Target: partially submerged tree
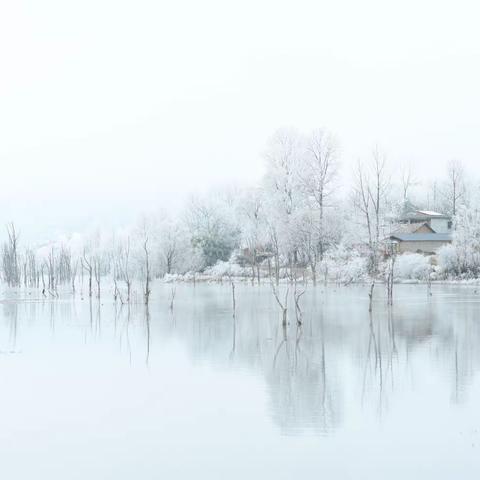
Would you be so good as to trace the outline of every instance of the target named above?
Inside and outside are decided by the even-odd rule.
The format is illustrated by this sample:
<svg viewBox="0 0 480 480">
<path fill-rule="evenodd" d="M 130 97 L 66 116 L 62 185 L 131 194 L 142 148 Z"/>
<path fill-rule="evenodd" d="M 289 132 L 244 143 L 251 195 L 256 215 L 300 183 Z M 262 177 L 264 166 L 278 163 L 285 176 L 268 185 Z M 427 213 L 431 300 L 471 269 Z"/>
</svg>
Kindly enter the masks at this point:
<svg viewBox="0 0 480 480">
<path fill-rule="evenodd" d="M 84 248 L 83 253 L 81 260 L 82 270 L 86 272 L 88 276 L 88 295 L 91 299 L 93 290 L 93 260 L 91 255 L 87 248 Z"/>
<path fill-rule="evenodd" d="M 366 232 L 366 243 L 368 251 L 368 269 L 371 280 L 369 295 L 369 311 L 372 310 L 373 295 L 375 284 L 375 280 L 378 273 L 380 247 L 380 243 L 383 236 L 382 228 L 383 224 L 383 217 L 386 200 L 389 181 L 386 170 L 386 161 L 385 156 L 375 149 L 372 156 L 371 162 L 366 166 L 359 162 L 357 166 L 357 170 L 354 188 L 354 205 L 360 214 L 361 222 L 361 226 Z"/>
<path fill-rule="evenodd" d="M 19 251 L 19 235 L 13 222 L 6 225 L 7 235 L 7 242 L 4 243 L 2 250 L 2 264 L 3 276 L 7 284 L 11 287 L 20 287 L 20 280 Z"/>
<path fill-rule="evenodd" d="M 120 242 L 117 247 L 115 258 L 114 262 L 116 271 L 119 279 L 125 283 L 126 289 L 126 302 L 130 304 L 131 298 L 132 280 L 133 274 L 132 269 L 132 265 L 130 253 L 130 236 L 128 236 Z M 121 295 L 119 299 L 122 299 Z"/>
<path fill-rule="evenodd" d="M 141 254 L 142 258 L 141 269 L 143 274 L 144 284 L 143 293 L 144 303 L 148 306 L 151 292 L 151 254 L 150 250 L 151 246 L 150 244 L 151 238 L 151 227 L 147 218 L 145 216 L 141 221 L 138 230 L 139 241 L 141 246 Z"/>
<path fill-rule="evenodd" d="M 354 188 L 354 204 L 360 215 L 361 221 L 360 225 L 366 232 L 366 243 L 368 248 L 369 262 L 369 270 L 374 276 L 378 271 L 378 265 L 380 242 L 382 238 L 383 216 L 388 190 L 389 180 L 386 169 L 386 161 L 385 156 L 375 149 L 372 156 L 371 162 L 367 166 L 358 162 Z"/>
<path fill-rule="evenodd" d="M 269 143 L 268 149 L 265 155 L 267 162 L 267 171 L 264 181 L 264 186 L 266 194 L 266 213 L 268 228 L 270 249 L 274 259 L 275 279 L 278 285 L 280 275 L 281 255 L 285 260 L 290 270 L 291 278 L 298 259 L 299 234 L 297 226 L 301 216 L 302 198 L 300 184 L 299 171 L 303 148 L 301 138 L 295 130 L 282 129 L 276 132 Z"/>
</svg>

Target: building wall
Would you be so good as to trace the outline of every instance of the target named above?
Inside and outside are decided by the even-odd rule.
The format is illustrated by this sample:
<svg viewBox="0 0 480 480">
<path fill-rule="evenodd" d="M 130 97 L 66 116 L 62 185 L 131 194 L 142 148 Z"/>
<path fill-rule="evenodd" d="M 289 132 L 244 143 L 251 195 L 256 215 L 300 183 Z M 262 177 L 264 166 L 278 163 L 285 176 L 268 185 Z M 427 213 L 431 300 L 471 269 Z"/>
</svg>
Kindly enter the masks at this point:
<svg viewBox="0 0 480 480">
<path fill-rule="evenodd" d="M 423 225 L 416 230 L 415 229 L 415 233 L 431 233 L 431 229 L 430 229 L 425 225 Z"/>
<path fill-rule="evenodd" d="M 430 221 L 431 228 L 437 233 L 449 233 L 448 224 L 449 223 L 448 219 L 438 219 L 432 218 Z"/>
<path fill-rule="evenodd" d="M 441 247 L 450 243 L 446 241 L 403 241 L 399 243 L 399 252 L 402 253 L 408 252 L 415 253 L 419 251 L 423 253 L 428 253 L 437 252 Z"/>
</svg>

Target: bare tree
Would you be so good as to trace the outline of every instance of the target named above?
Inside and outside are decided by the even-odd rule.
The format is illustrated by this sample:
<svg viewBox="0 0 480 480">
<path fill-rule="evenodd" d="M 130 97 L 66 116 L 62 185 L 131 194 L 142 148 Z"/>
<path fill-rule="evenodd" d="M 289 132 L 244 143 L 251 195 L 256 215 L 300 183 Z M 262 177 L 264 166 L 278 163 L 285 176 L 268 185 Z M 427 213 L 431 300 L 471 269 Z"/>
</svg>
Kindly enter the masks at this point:
<svg viewBox="0 0 480 480">
<path fill-rule="evenodd" d="M 126 241 L 118 246 L 116 263 L 118 271 L 119 277 L 125 282 L 127 291 L 126 294 L 126 302 L 130 304 L 131 298 L 131 292 L 132 280 L 130 254 L 130 237 L 127 237 Z"/>
<path fill-rule="evenodd" d="M 264 208 L 262 195 L 259 189 L 249 191 L 244 200 L 240 209 L 240 213 L 243 218 L 243 239 L 248 251 L 248 259 L 250 263 L 252 272 L 251 283 L 254 284 L 256 278 L 259 285 L 260 283 L 260 272 L 259 255 L 265 236 L 264 230 L 265 222 L 263 216 L 263 212 Z"/>
<path fill-rule="evenodd" d="M 387 283 L 387 302 L 389 305 L 393 305 L 394 278 L 396 257 L 396 245 L 392 243 L 388 243 L 387 246 L 388 247 L 387 251 L 388 255 L 386 283 Z"/>
<path fill-rule="evenodd" d="M 57 269 L 57 259 L 54 248 L 53 246 L 49 251 L 46 262 L 48 277 L 48 289 L 51 295 L 56 295 L 57 289 L 57 275 L 56 277 Z"/>
<path fill-rule="evenodd" d="M 182 246 L 182 232 L 179 223 L 173 221 L 166 217 L 160 221 L 160 236 L 159 249 L 158 249 L 161 259 L 161 263 L 163 267 L 163 273 L 168 274 L 172 274 L 178 265 L 181 256 Z"/>
<path fill-rule="evenodd" d="M 66 284 L 70 282 L 72 274 L 72 257 L 70 249 L 66 245 L 61 245 L 58 251 L 55 256 L 55 275 L 57 284 Z"/>
<path fill-rule="evenodd" d="M 170 242 L 164 252 L 166 269 L 166 273 L 168 274 L 172 273 L 173 268 L 175 261 L 177 253 L 177 249 L 176 242 L 172 236 L 172 242 Z"/>
<path fill-rule="evenodd" d="M 280 205 L 287 215 L 292 214 L 295 207 L 295 194 L 298 184 L 298 169 L 301 152 L 301 146 L 300 139 L 296 131 L 283 129 L 276 132 L 270 142 L 268 150 L 265 155 L 268 166 L 269 178 L 273 192 L 276 194 Z"/>
<path fill-rule="evenodd" d="M 3 244 L 2 255 L 2 265 L 4 278 L 8 285 L 12 287 L 19 287 L 21 280 L 20 269 L 18 255 L 19 235 L 13 222 L 6 225 L 8 238 L 7 242 Z"/>
<path fill-rule="evenodd" d="M 95 280 L 97 287 L 97 298 L 100 298 L 101 294 L 101 281 L 103 269 L 103 265 L 102 258 L 100 255 L 95 255 L 93 258 L 93 267 Z"/>
<path fill-rule="evenodd" d="M 41 271 L 42 289 L 42 295 L 46 297 L 46 292 L 45 294 L 46 288 L 44 274 L 45 263 L 43 262 L 41 265 Z"/>
<path fill-rule="evenodd" d="M 334 190 L 335 180 L 338 174 L 338 148 L 337 143 L 332 135 L 322 130 L 315 130 L 306 141 L 306 155 L 303 156 L 302 168 L 299 174 L 302 186 L 309 199 L 312 200 L 318 212 L 318 224 L 317 228 L 319 260 L 322 260 L 326 246 L 326 241 L 324 220 L 325 214 L 325 208 L 329 206 L 328 202 Z"/>
<path fill-rule="evenodd" d="M 174 304 L 176 293 L 176 287 L 174 284 L 171 289 L 170 299 L 170 303 L 169 308 L 172 313 L 174 309 Z"/>
<path fill-rule="evenodd" d="M 357 170 L 354 188 L 354 203 L 363 218 L 362 224 L 366 228 L 367 234 L 367 243 L 369 251 L 369 272 L 376 275 L 378 268 L 378 257 L 382 228 L 382 219 L 389 182 L 386 171 L 386 161 L 385 156 L 375 149 L 372 157 L 372 161 L 366 166 L 359 162 L 357 166 Z"/>
<path fill-rule="evenodd" d="M 32 288 L 39 287 L 39 274 L 37 264 L 37 260 L 35 252 L 33 249 L 27 247 L 24 254 L 24 282 L 25 286 Z"/>
<path fill-rule="evenodd" d="M 71 283 L 72 288 L 72 292 L 74 295 L 76 291 L 75 284 L 77 274 L 78 266 L 78 257 L 73 264 L 72 268 Z"/>
<path fill-rule="evenodd" d="M 412 170 L 411 165 L 403 166 L 401 173 L 402 200 L 405 202 L 409 199 L 409 193 L 412 187 L 414 187 L 418 183 L 414 176 Z"/>
<path fill-rule="evenodd" d="M 123 300 L 119 289 L 118 286 L 119 272 L 118 261 L 115 257 L 113 265 L 113 272 L 114 292 L 113 296 L 114 298 L 115 303 L 119 297 L 121 304 L 123 304 Z"/>
<path fill-rule="evenodd" d="M 143 244 L 143 248 L 145 256 L 145 288 L 144 292 L 145 304 L 148 304 L 151 291 L 150 288 L 150 267 L 149 258 L 148 241 L 148 237 L 146 237 Z"/>
<path fill-rule="evenodd" d="M 304 258 L 304 263 L 310 267 L 313 284 L 316 285 L 317 279 L 317 264 L 322 257 L 324 252 L 323 247 L 320 246 L 319 233 L 316 223 L 316 213 L 308 209 L 304 213 L 297 227 L 299 236 L 299 249 Z"/>
<path fill-rule="evenodd" d="M 453 217 L 456 215 L 459 202 L 466 199 L 465 173 L 463 165 L 459 160 L 451 160 L 447 166 L 447 179 L 443 194 L 444 199 L 448 211 Z"/>
<path fill-rule="evenodd" d="M 294 289 L 294 295 L 295 311 L 296 315 L 297 325 L 299 328 L 303 323 L 303 315 L 301 307 L 300 302 L 301 297 L 305 294 L 306 290 L 306 284 L 304 284 L 303 288 L 299 289 L 298 290 L 297 282 L 297 278 L 295 278 Z"/>
<path fill-rule="evenodd" d="M 268 221 L 267 226 L 270 254 L 271 252 L 274 262 L 274 267 L 275 281 L 276 285 L 279 285 L 280 275 L 280 247 L 279 236 L 277 227 L 274 222 Z M 268 272 L 270 278 L 271 276 L 271 263 L 269 259 L 268 266 Z"/>
<path fill-rule="evenodd" d="M 289 287 L 286 288 L 284 299 L 283 302 L 280 298 L 278 288 L 274 283 L 273 281 L 269 282 L 271 283 L 272 292 L 276 301 L 280 308 L 282 313 L 282 326 L 286 327 L 287 323 L 288 301 Z"/>
<path fill-rule="evenodd" d="M 275 282 L 274 282 L 271 274 L 270 261 L 269 262 L 269 277 L 272 293 L 276 301 L 279 306 L 282 313 L 282 325 L 285 329 L 287 325 L 288 301 L 289 287 L 286 288 L 284 299 L 283 302 L 280 298 L 279 291 L 279 285 Z"/>
<path fill-rule="evenodd" d="M 87 251 L 84 247 L 83 256 L 81 259 L 82 269 L 87 272 L 88 276 L 88 291 L 89 297 L 92 297 L 92 288 L 93 266 L 93 262 L 91 256 L 87 255 Z"/>
<path fill-rule="evenodd" d="M 141 223 L 140 228 L 140 236 L 143 254 L 143 271 L 145 284 L 144 287 L 144 301 L 147 306 L 150 298 L 151 288 L 150 284 L 151 280 L 151 275 L 150 254 L 149 245 L 150 237 L 149 226 L 146 219 L 144 218 Z"/>
<path fill-rule="evenodd" d="M 302 139 L 295 130 L 282 129 L 277 131 L 269 143 L 269 147 L 265 155 L 267 162 L 267 172 L 265 183 L 267 203 L 267 217 L 270 245 L 275 261 L 275 268 L 276 280 L 278 285 L 280 262 L 280 253 L 284 256 L 290 268 L 291 277 L 293 281 L 293 270 L 297 262 L 298 250 L 298 231 L 296 223 L 297 214 L 301 205 L 301 186 L 298 173 L 301 166 L 302 150 Z"/>
<path fill-rule="evenodd" d="M 442 189 L 437 180 L 433 181 L 429 182 L 427 191 L 426 200 L 427 207 L 429 210 L 436 211 L 443 209 L 442 200 L 443 200 Z M 449 210 L 449 208 L 446 208 L 445 211 Z"/>
<path fill-rule="evenodd" d="M 386 163 L 385 156 L 381 154 L 378 149 L 374 149 L 371 163 L 366 167 L 359 162 L 357 168 L 357 172 L 354 189 L 354 203 L 363 218 L 363 225 L 366 229 L 367 233 L 367 243 L 369 254 L 369 271 L 371 280 L 369 294 L 369 311 L 372 311 L 373 294 L 375 286 L 375 280 L 378 273 L 378 264 L 381 234 L 382 215 L 388 187 L 388 179 L 386 173 Z"/>
</svg>

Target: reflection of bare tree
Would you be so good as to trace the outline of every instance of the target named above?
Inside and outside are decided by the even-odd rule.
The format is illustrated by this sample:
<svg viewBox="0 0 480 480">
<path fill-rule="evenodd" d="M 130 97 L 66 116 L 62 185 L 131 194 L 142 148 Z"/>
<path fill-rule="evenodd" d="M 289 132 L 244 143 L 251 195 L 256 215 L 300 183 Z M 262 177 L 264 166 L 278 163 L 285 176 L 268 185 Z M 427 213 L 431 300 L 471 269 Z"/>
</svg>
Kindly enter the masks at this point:
<svg viewBox="0 0 480 480">
<path fill-rule="evenodd" d="M 3 304 L 4 314 L 8 321 L 9 329 L 9 350 L 15 350 L 17 342 L 18 318 L 18 304 L 15 302 L 7 302 Z"/>
<path fill-rule="evenodd" d="M 131 347 L 129 331 L 131 319 L 131 307 L 129 302 L 128 304 L 126 314 L 125 328 L 124 329 L 127 348 L 128 353 L 129 357 L 129 362 L 131 365 L 132 361 L 132 351 Z"/>
<path fill-rule="evenodd" d="M 236 368 L 247 369 L 264 381 L 271 418 L 282 432 L 288 434 L 309 431 L 321 434 L 329 433 L 341 424 L 345 408 L 357 403 L 366 411 L 376 412 L 380 418 L 388 411 L 388 403 L 398 392 L 412 388 L 412 383 L 429 369 L 439 373 L 439 395 L 450 395 L 452 403 L 461 404 L 469 393 L 469 387 L 480 367 L 478 304 L 465 297 L 458 301 L 456 290 L 448 297 L 448 288 L 443 287 L 444 297 L 437 292 L 430 298 L 405 286 L 397 287 L 398 300 L 393 308 L 377 302 L 371 315 L 358 303 L 368 301 L 357 287 L 310 289 L 302 297 L 302 319 L 284 325 L 280 322 L 278 305 L 268 285 L 254 288 L 237 283 L 234 309 L 231 284 L 210 286 L 199 284 L 195 287 L 178 285 L 179 294 L 175 301 L 176 323 L 172 322 L 172 313 L 155 302 L 149 305 L 129 303 L 124 306 L 106 302 L 101 306 L 93 301 L 45 299 L 41 302 L 6 301 L 0 311 L 0 350 L 21 350 L 26 336 L 35 335 L 37 347 L 53 339 L 59 345 L 79 335 L 81 354 L 91 348 L 106 350 L 113 344 L 114 352 L 133 364 L 155 369 L 158 359 L 155 353 L 161 344 L 173 338 L 180 341 L 192 359 L 192 364 L 205 363 L 223 367 L 234 373 Z M 295 302 L 290 302 L 289 319 L 295 318 Z M 156 321 L 150 322 L 150 311 Z"/>
<path fill-rule="evenodd" d="M 368 345 L 365 358 L 365 363 L 362 378 L 362 405 L 365 404 L 365 398 L 367 393 L 376 395 L 376 407 L 378 415 L 382 415 L 386 403 L 388 399 L 387 395 L 394 390 L 395 382 L 395 374 L 394 365 L 398 354 L 396 342 L 394 312 L 393 307 L 388 305 L 387 310 L 380 316 L 375 315 L 370 311 L 368 322 L 369 324 Z"/>
<path fill-rule="evenodd" d="M 286 324 L 282 324 L 282 337 L 280 342 L 279 342 L 273 358 L 273 368 L 275 368 L 278 356 L 283 346 L 285 349 L 285 354 L 287 359 L 289 359 L 289 345 L 287 335 L 287 328 Z"/>
<path fill-rule="evenodd" d="M 327 412 L 331 412 L 328 417 L 333 417 L 333 402 L 331 398 L 328 394 L 326 363 L 325 335 L 324 332 L 324 320 L 322 315 L 320 319 L 321 332 L 321 383 L 323 386 L 321 400 L 321 404 L 322 424 L 326 431 L 329 426 L 327 422 L 328 418 L 327 416 Z"/>
<path fill-rule="evenodd" d="M 235 310 L 232 317 L 232 346 L 230 355 L 230 359 L 234 359 L 233 358 L 235 354 L 236 346 L 236 321 L 237 323 L 236 317 Z"/>
<path fill-rule="evenodd" d="M 93 333 L 93 310 L 91 296 L 89 299 L 89 312 L 90 328 Z"/>
<path fill-rule="evenodd" d="M 49 314 L 50 320 L 50 328 L 53 335 L 55 331 L 55 304 L 54 302 L 50 302 L 49 306 L 50 312 L 50 316 Z"/>
<path fill-rule="evenodd" d="M 327 359 L 323 315 L 315 329 L 315 337 L 305 336 L 303 329 L 300 325 L 288 336 L 285 328 L 274 354 L 274 360 L 272 369 L 266 372 L 267 383 L 270 387 L 272 416 L 284 433 L 289 434 L 295 433 L 306 429 L 310 429 L 322 434 L 330 431 L 338 424 L 340 417 L 340 400 L 334 396 L 338 392 L 330 388 L 327 379 Z M 289 354 L 293 349 L 294 355 Z"/>
<path fill-rule="evenodd" d="M 149 304 L 145 302 L 145 315 L 146 337 L 146 354 L 145 361 L 146 365 L 148 365 L 150 356 L 150 317 Z"/>
<path fill-rule="evenodd" d="M 301 324 L 297 324 L 296 333 L 294 360 L 295 368 L 297 367 L 299 355 L 301 354 L 301 346 L 300 341 L 302 337 L 303 331 L 302 326 Z"/>
<path fill-rule="evenodd" d="M 455 339 L 454 360 L 454 386 L 455 384 L 453 399 L 454 403 L 458 403 L 459 401 L 459 374 L 458 353 L 458 343 L 457 339 Z"/>
<path fill-rule="evenodd" d="M 232 291 L 232 349 L 230 354 L 230 358 L 233 359 L 235 353 L 236 345 L 236 303 L 235 288 L 235 284 L 232 278 L 230 278 L 231 287 Z"/>
<path fill-rule="evenodd" d="M 480 338 L 480 330 L 478 324 L 474 319 L 469 318 L 463 323 L 456 323 L 454 326 L 454 331 L 447 344 L 451 351 L 450 358 L 451 357 L 449 370 L 451 379 L 451 402 L 455 404 L 462 404 L 466 399 L 468 390 L 468 386 L 472 383 L 480 361 L 478 342 Z"/>
</svg>

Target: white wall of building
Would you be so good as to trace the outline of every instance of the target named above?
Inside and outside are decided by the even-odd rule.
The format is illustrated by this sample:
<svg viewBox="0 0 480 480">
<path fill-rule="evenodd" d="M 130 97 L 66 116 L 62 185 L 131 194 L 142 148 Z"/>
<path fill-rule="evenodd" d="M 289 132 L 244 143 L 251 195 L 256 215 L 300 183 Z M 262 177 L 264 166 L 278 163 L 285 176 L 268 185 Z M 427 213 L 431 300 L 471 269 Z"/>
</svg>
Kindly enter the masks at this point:
<svg viewBox="0 0 480 480">
<path fill-rule="evenodd" d="M 447 219 L 438 219 L 432 218 L 430 222 L 430 225 L 433 230 L 437 233 L 448 233 L 449 231 L 448 226 L 449 220 Z"/>
</svg>

